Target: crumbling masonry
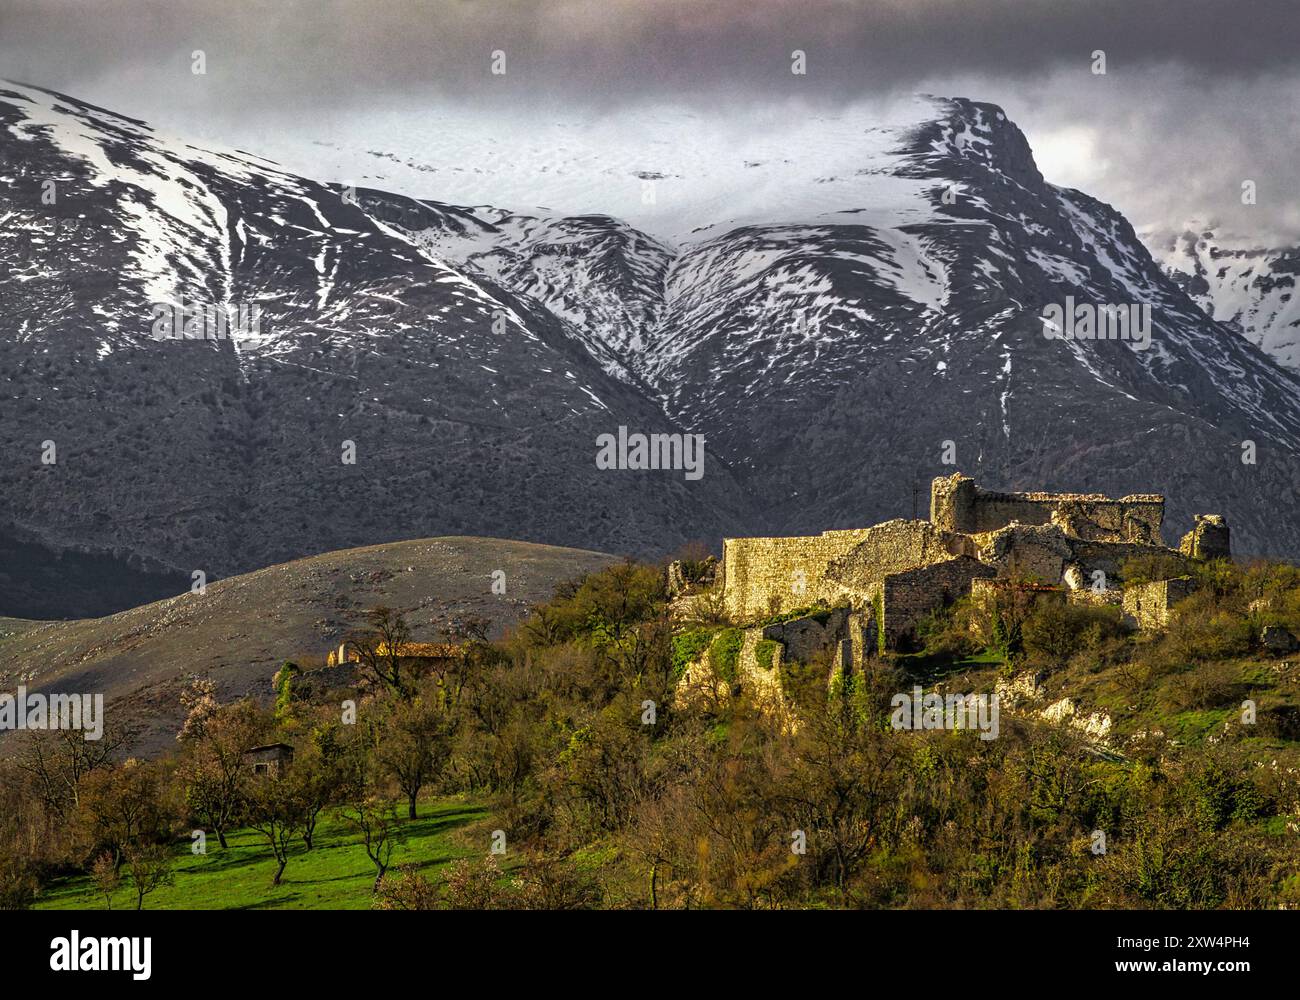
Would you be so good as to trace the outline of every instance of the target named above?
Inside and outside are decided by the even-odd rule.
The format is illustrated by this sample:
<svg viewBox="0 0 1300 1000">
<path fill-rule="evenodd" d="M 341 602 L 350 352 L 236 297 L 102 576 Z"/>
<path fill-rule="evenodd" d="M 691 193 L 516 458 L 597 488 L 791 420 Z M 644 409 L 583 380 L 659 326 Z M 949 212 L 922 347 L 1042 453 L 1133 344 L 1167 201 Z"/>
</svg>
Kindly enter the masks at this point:
<svg viewBox="0 0 1300 1000">
<path fill-rule="evenodd" d="M 723 603 L 732 621 L 752 625 L 782 613 L 816 604 L 849 609 L 834 638 L 836 663 L 846 667 L 855 650 L 898 647 L 910 641 L 920 620 L 937 608 L 969 595 L 978 580 L 1053 592 L 1073 603 L 1121 605 L 1136 626 L 1154 628 L 1167 621 L 1170 606 L 1190 593 L 1190 581 L 1180 580 L 1194 559 L 1230 558 L 1229 529 L 1220 515 L 1200 515 L 1178 551 L 1165 547 L 1161 536 L 1164 496 L 1145 494 L 1114 498 L 1093 494 L 989 492 L 959 473 L 932 481 L 930 520 L 894 520 L 866 528 L 823 532 L 815 536 L 725 539 L 721 566 Z M 1172 578 L 1127 594 L 1119 588 L 1121 563 L 1139 555 L 1158 555 Z"/>
</svg>

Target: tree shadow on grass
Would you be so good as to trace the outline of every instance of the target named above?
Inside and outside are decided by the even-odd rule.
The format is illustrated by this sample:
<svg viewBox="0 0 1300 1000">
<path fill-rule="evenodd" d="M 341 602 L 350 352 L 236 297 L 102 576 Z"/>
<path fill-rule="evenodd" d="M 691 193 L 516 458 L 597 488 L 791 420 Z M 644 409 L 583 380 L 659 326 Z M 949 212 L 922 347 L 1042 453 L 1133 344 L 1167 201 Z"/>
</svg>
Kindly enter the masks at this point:
<svg viewBox="0 0 1300 1000">
<path fill-rule="evenodd" d="M 234 910 L 247 910 L 272 909 L 295 901 L 299 901 L 303 898 L 301 893 L 295 892 L 285 896 L 278 896 L 262 899 L 226 908 Z"/>
</svg>

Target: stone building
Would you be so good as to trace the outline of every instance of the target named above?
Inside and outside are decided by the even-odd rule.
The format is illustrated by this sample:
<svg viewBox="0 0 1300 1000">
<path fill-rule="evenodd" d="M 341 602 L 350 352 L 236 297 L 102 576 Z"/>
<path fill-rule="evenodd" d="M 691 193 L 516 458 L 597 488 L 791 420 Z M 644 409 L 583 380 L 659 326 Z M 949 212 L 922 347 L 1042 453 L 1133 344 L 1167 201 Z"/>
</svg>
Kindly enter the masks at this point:
<svg viewBox="0 0 1300 1000">
<path fill-rule="evenodd" d="M 254 775 L 266 777 L 280 777 L 293 760 L 294 747 L 283 743 L 274 743 L 268 745 L 251 748 L 242 754 L 242 762 L 250 768 Z"/>
<path fill-rule="evenodd" d="M 1158 555 L 1181 579 L 1195 559 L 1230 557 L 1227 525 L 1220 515 L 1201 515 L 1179 552 L 1163 546 L 1164 497 L 1152 493 L 1115 498 L 1097 494 L 990 492 L 959 473 L 932 481 L 930 520 L 892 520 L 871 527 L 832 531 L 810 536 L 725 539 L 720 569 L 723 605 L 731 620 L 745 625 L 811 605 L 846 608 L 848 612 L 834 638 L 850 657 L 856 641 L 859 646 L 896 648 L 910 641 L 919 622 L 937 608 L 971 594 L 976 585 L 991 593 L 985 580 L 1055 592 L 1074 603 L 1123 605 L 1134 623 L 1156 628 L 1168 620 L 1169 607 L 1190 593 L 1191 580 L 1162 580 L 1129 597 L 1119 586 L 1123 562 L 1138 555 Z M 786 625 L 791 634 L 803 634 L 799 628 Z"/>
<path fill-rule="evenodd" d="M 1127 588 L 1123 592 L 1123 608 L 1126 616 L 1132 624 L 1141 629 L 1160 629 L 1168 625 L 1172 608 L 1195 592 L 1195 581 L 1189 577 L 1181 577 L 1172 579 L 1153 581 Z"/>
</svg>

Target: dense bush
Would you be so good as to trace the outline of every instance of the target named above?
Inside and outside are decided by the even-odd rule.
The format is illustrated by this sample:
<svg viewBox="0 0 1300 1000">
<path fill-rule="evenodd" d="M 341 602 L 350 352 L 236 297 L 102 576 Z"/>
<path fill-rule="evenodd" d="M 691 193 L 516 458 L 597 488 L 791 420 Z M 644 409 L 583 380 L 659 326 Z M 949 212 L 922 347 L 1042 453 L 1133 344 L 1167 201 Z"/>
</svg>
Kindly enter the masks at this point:
<svg viewBox="0 0 1300 1000">
<path fill-rule="evenodd" d="M 1176 555 L 1157 552 L 1129 557 L 1123 561 L 1120 567 L 1121 581 L 1125 587 L 1135 586 L 1150 582 L 1184 576 L 1187 571 L 1186 561 Z"/>
<path fill-rule="evenodd" d="M 737 677 L 739 656 L 744 638 L 743 630 L 736 628 L 728 628 L 717 634 L 709 648 L 709 663 L 715 675 L 729 684 L 734 684 Z"/>
<path fill-rule="evenodd" d="M 1104 641 L 1122 636 L 1129 631 L 1119 607 L 1076 605 L 1061 601 L 1040 601 L 1024 622 L 1021 631 L 1023 647 L 1030 661 L 1049 664 L 1063 662 L 1079 651 L 1095 649 Z"/>
<path fill-rule="evenodd" d="M 917 639 L 925 656 L 959 659 L 971 656 L 983 647 L 977 640 L 979 627 L 974 620 L 975 612 L 969 599 L 963 599 L 951 605 L 934 610 L 919 621 L 916 629 Z"/>
<path fill-rule="evenodd" d="M 830 655 L 779 665 L 791 719 L 760 710 L 736 670 L 745 632 L 737 628 L 681 628 L 670 620 L 660 571 L 629 562 L 567 585 L 507 640 L 470 640 L 460 661 L 430 674 L 407 668 L 401 686 L 356 692 L 357 725 L 338 723 L 338 698 L 295 681 L 278 687 L 279 706 L 217 705 L 211 691 L 196 683 L 176 758 L 128 768 L 113 757 L 84 760 L 85 746 L 44 744 L 0 773 L 0 907 L 28 905 L 42 882 L 65 872 L 96 870 L 111 882 L 119 853 L 123 869 L 192 828 L 251 823 L 266 836 L 267 884 L 285 858 L 285 840 L 307 841 L 312 814 L 331 809 L 353 821 L 375 866 L 375 905 L 392 909 L 650 907 L 1195 907 L 1300 905 L 1291 824 L 1300 824 L 1300 772 L 1287 748 L 1269 744 L 1264 767 L 1254 737 L 1224 723 L 1266 684 L 1277 719 L 1291 706 L 1270 662 L 1244 661 L 1265 600 L 1285 615 L 1298 590 L 1294 573 L 1205 566 L 1206 586 L 1179 611 L 1167 635 L 1127 636 L 1114 610 L 1022 601 L 1012 594 L 983 619 L 967 602 L 929 617 L 918 630 L 930 659 L 873 655 L 832 679 Z M 944 671 L 961 691 L 982 638 L 996 639 L 1017 656 L 1063 664 L 1045 684 L 1082 683 L 1094 695 L 1174 713 L 1104 758 L 1076 731 L 1005 711 L 995 740 L 966 731 L 895 731 L 890 724 L 890 698 L 920 682 L 911 670 Z M 459 861 L 438 875 L 386 867 L 385 852 L 424 793 L 472 793 L 489 807 L 474 842 L 499 829 L 508 835 L 510 858 Z M 243 748 L 283 737 L 289 724 L 299 753 L 280 795 L 253 794 L 238 758 Z M 686 663 L 703 658 L 734 690 L 709 684 L 697 699 L 674 686 Z M 759 666 L 774 671 L 775 645 L 758 643 Z M 1212 733 L 1191 747 L 1183 735 Z"/>
</svg>

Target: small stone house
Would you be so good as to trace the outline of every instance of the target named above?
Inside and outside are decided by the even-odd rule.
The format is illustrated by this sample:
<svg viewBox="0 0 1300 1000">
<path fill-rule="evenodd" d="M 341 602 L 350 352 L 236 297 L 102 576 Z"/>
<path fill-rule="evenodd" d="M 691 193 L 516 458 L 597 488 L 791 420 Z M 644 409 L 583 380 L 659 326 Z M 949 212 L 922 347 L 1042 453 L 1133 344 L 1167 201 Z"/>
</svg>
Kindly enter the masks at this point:
<svg viewBox="0 0 1300 1000">
<path fill-rule="evenodd" d="M 280 777 L 292 761 L 294 753 L 293 747 L 283 743 L 274 743 L 268 745 L 251 748 L 243 753 L 242 758 L 244 764 L 249 767 L 253 774 L 260 777 Z"/>
</svg>

